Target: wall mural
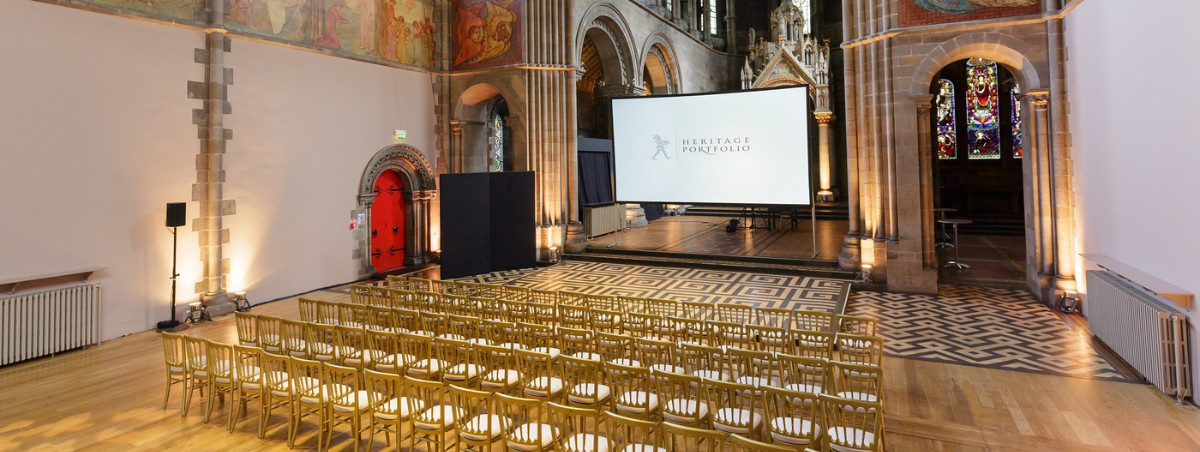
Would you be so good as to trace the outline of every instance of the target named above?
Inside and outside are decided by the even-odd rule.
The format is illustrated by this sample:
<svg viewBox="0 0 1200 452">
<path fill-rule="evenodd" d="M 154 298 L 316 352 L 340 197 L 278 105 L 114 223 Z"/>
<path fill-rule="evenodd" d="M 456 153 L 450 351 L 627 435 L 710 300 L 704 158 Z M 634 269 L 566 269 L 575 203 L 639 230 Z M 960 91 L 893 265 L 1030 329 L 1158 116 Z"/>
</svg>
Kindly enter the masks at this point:
<svg viewBox="0 0 1200 452">
<path fill-rule="evenodd" d="M 901 27 L 927 25 L 987 19 L 1034 14 L 1041 13 L 1041 0 L 900 0 L 899 21 Z"/>
<path fill-rule="evenodd" d="M 453 69 L 471 69 L 520 63 L 522 58 L 521 29 L 521 0 L 454 0 L 453 5 L 454 36 Z"/>
<path fill-rule="evenodd" d="M 433 67 L 434 36 L 435 28 L 433 24 L 434 0 L 227 0 L 226 28 L 232 31 L 370 60 L 379 60 L 429 69 Z"/>
<path fill-rule="evenodd" d="M 205 0 L 68 0 L 54 3 L 60 3 L 68 5 L 76 4 L 92 8 L 97 8 L 123 14 L 147 17 L 172 22 L 193 25 L 203 25 L 206 16 L 199 18 L 200 12 L 205 6 Z"/>
</svg>

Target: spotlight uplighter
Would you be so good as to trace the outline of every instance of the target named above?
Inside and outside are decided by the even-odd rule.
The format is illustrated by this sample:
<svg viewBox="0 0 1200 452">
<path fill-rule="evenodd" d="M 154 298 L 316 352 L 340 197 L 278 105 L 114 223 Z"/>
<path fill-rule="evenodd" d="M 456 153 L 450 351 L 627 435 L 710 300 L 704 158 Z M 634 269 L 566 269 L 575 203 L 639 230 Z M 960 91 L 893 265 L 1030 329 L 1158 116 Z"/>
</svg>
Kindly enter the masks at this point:
<svg viewBox="0 0 1200 452">
<path fill-rule="evenodd" d="M 865 284 L 872 284 L 871 272 L 872 266 L 871 264 L 861 264 L 861 271 L 858 276 L 857 280 L 854 282 Z"/>
</svg>

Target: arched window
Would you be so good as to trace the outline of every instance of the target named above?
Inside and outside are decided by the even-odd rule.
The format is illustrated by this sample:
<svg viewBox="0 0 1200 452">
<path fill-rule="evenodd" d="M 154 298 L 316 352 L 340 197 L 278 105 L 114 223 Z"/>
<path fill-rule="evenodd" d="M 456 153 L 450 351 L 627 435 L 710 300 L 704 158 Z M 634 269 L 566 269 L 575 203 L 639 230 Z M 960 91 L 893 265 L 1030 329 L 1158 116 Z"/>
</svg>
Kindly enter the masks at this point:
<svg viewBox="0 0 1200 452">
<path fill-rule="evenodd" d="M 936 118 L 937 145 L 938 159 L 949 160 L 957 158 L 956 149 L 956 132 L 954 96 L 954 84 L 946 79 L 939 79 L 938 84 L 938 91 L 935 98 Z"/>
<path fill-rule="evenodd" d="M 999 92 L 997 80 L 997 66 L 995 62 L 978 58 L 973 58 L 967 61 L 967 114 L 969 159 L 1000 159 Z"/>
<path fill-rule="evenodd" d="M 504 172 L 504 136 L 505 122 L 502 116 L 498 113 L 494 113 L 491 118 L 487 121 L 488 129 L 488 172 Z"/>
</svg>

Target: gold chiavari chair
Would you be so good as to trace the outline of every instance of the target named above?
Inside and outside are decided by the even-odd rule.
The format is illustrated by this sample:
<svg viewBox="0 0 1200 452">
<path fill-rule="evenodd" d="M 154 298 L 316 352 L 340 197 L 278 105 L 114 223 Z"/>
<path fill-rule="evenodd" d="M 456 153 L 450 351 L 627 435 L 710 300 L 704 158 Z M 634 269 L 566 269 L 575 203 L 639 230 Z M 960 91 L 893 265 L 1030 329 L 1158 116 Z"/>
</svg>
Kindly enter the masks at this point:
<svg viewBox="0 0 1200 452">
<path fill-rule="evenodd" d="M 528 293 L 528 298 L 527 302 L 551 305 L 556 305 L 559 297 L 558 291 L 533 289 Z"/>
<path fill-rule="evenodd" d="M 543 400 L 558 399 L 564 390 L 564 382 L 555 372 L 551 355 L 547 353 L 528 350 L 516 349 L 515 352 L 518 369 L 522 379 L 521 383 L 522 395 Z"/>
<path fill-rule="evenodd" d="M 517 325 L 521 333 L 521 341 L 525 346 L 529 347 L 531 351 L 548 354 L 553 359 L 557 358 L 561 353 L 561 349 L 558 345 L 558 338 L 554 327 L 542 324 L 518 322 Z"/>
<path fill-rule="evenodd" d="M 882 406 L 878 403 L 873 403 L 823 394 L 819 394 L 822 410 L 822 419 L 824 423 L 826 443 L 829 449 L 840 452 L 883 451 L 883 429 Z"/>
<path fill-rule="evenodd" d="M 725 448 L 726 433 L 714 430 L 693 427 L 665 421 L 662 426 L 664 441 L 667 450 L 672 451 L 707 452 L 723 452 Z"/>
<path fill-rule="evenodd" d="M 338 320 L 336 325 L 357 328 L 362 328 L 366 322 L 367 312 L 367 305 L 351 304 L 337 304 Z"/>
<path fill-rule="evenodd" d="M 777 366 L 772 354 L 764 351 L 729 348 L 724 352 L 730 364 L 730 369 L 735 382 L 757 388 L 763 386 L 779 386 L 779 378 L 775 373 Z"/>
<path fill-rule="evenodd" d="M 433 350 L 433 338 L 429 336 L 401 332 L 398 336 L 401 353 L 412 357 L 413 361 L 405 368 L 405 374 L 413 377 L 435 381 L 440 381 L 441 372 L 448 365 L 435 357 Z"/>
<path fill-rule="evenodd" d="M 729 452 L 796 452 L 795 448 L 758 441 L 736 434 L 731 434 L 728 436 L 729 444 L 726 446 Z"/>
<path fill-rule="evenodd" d="M 260 404 L 260 412 L 266 408 L 263 395 L 266 390 L 265 380 L 260 362 L 262 352 L 261 348 L 238 345 L 234 345 L 234 351 L 236 376 L 235 391 L 231 405 L 237 405 L 229 419 L 227 430 L 232 432 L 237 422 L 245 412 L 249 401 L 258 400 Z"/>
<path fill-rule="evenodd" d="M 442 294 L 437 292 L 427 291 L 419 291 L 414 293 L 412 298 L 411 309 L 424 313 L 433 312 L 442 312 Z"/>
<path fill-rule="evenodd" d="M 445 337 L 457 339 L 465 339 L 454 335 L 448 332 L 449 314 L 441 312 L 426 312 L 422 311 L 420 314 L 420 320 L 421 330 L 435 337 Z"/>
<path fill-rule="evenodd" d="M 406 277 L 394 275 L 388 275 L 385 282 L 387 287 L 394 290 L 408 290 L 408 280 Z"/>
<path fill-rule="evenodd" d="M 165 410 L 168 404 L 171 388 L 174 384 L 182 384 L 185 394 L 186 401 L 186 393 L 189 389 L 188 380 L 189 376 L 188 365 L 185 348 L 185 336 L 174 333 L 164 332 L 162 334 L 164 350 L 164 358 L 167 374 L 167 383 L 163 403 L 163 409 Z M 186 413 L 186 409 L 180 411 Z"/>
<path fill-rule="evenodd" d="M 364 327 L 369 330 L 378 331 L 391 331 L 391 322 L 392 308 L 383 306 L 369 306 L 366 311 L 367 317 L 365 321 Z"/>
<path fill-rule="evenodd" d="M 368 355 L 370 364 L 369 368 L 381 372 L 399 374 L 404 373 L 411 362 L 415 361 L 414 357 L 400 353 L 399 339 L 397 334 L 389 331 L 376 331 L 368 330 L 365 332 L 366 346 L 365 351 Z"/>
<path fill-rule="evenodd" d="M 790 340 L 789 330 L 780 327 L 763 325 L 746 325 L 747 332 L 754 340 L 754 348 L 761 351 L 765 351 L 772 354 L 787 353 L 794 353 L 795 345 Z"/>
<path fill-rule="evenodd" d="M 324 450 L 324 431 L 327 425 L 326 420 L 327 410 L 326 386 L 322 378 L 322 363 L 318 361 L 295 358 L 290 358 L 290 382 L 294 396 L 293 403 L 294 414 L 289 432 L 289 448 L 293 448 L 304 417 L 310 415 L 317 417 L 318 435 L 318 450 Z"/>
<path fill-rule="evenodd" d="M 558 318 L 556 306 L 551 304 L 536 302 L 526 302 L 526 317 L 521 319 L 516 319 L 516 322 L 526 322 L 544 325 L 552 328 L 558 325 Z"/>
<path fill-rule="evenodd" d="M 365 388 L 370 401 L 371 411 L 371 422 L 368 427 L 370 431 L 367 450 L 374 450 L 373 446 L 377 432 L 384 432 L 386 444 L 391 445 L 390 435 L 395 434 L 397 438 L 397 449 L 401 450 L 403 443 L 404 427 L 408 426 L 411 433 L 411 414 L 415 411 L 425 410 L 424 402 L 407 398 L 402 388 L 404 381 L 403 377 L 397 374 L 388 372 L 377 372 L 368 369 L 364 372 Z"/>
<path fill-rule="evenodd" d="M 276 408 L 286 408 L 289 443 L 294 438 L 292 432 L 294 428 L 295 412 L 294 408 L 295 390 L 291 382 L 291 357 L 264 352 L 261 356 L 260 363 L 265 387 L 262 394 L 262 407 L 260 414 L 258 437 L 262 439 L 265 435 L 272 411 Z"/>
<path fill-rule="evenodd" d="M 607 404 L 612 392 L 600 361 L 587 358 L 583 358 L 567 355 L 563 355 L 558 358 L 560 368 L 559 375 L 563 381 L 566 403 L 597 409 Z"/>
<path fill-rule="evenodd" d="M 309 353 L 308 359 L 319 361 L 332 362 L 336 362 L 339 358 L 338 354 L 339 350 L 335 343 L 335 339 L 336 333 L 334 325 L 317 323 L 307 323 L 305 331 Z"/>
<path fill-rule="evenodd" d="M 717 303 L 713 305 L 713 320 L 747 325 L 753 323 L 755 319 L 753 306 L 746 304 L 734 303 L 731 302 L 727 303 Z"/>
<path fill-rule="evenodd" d="M 239 345 L 255 347 L 259 347 L 257 328 L 257 315 L 252 314 L 240 311 L 235 311 L 235 322 Z"/>
<path fill-rule="evenodd" d="M 412 309 L 407 309 L 393 308 L 391 316 L 391 331 L 398 333 L 408 333 L 428 335 L 428 333 L 422 331 L 420 319 L 420 312 Z"/>
<path fill-rule="evenodd" d="M 404 309 L 415 309 L 414 296 L 414 292 L 411 290 L 392 289 L 389 293 L 390 299 L 391 297 L 390 307 Z"/>
<path fill-rule="evenodd" d="M 789 330 L 795 327 L 793 324 L 794 318 L 793 312 L 796 309 L 790 308 L 757 307 L 754 309 L 755 319 L 754 324 L 757 325 L 774 327 Z"/>
<path fill-rule="evenodd" d="M 722 348 L 683 342 L 680 347 L 680 352 L 685 373 L 705 379 L 724 381 L 732 381 L 733 377 L 729 368 L 729 362 Z"/>
<path fill-rule="evenodd" d="M 822 359 L 828 361 L 832 359 L 832 354 L 834 347 L 834 341 L 835 335 L 831 333 L 821 332 L 806 330 L 793 330 L 790 334 L 795 345 L 795 355 L 818 359 Z"/>
<path fill-rule="evenodd" d="M 596 335 L 596 350 L 600 357 L 601 361 L 608 363 L 612 363 L 629 366 L 639 366 L 642 364 L 636 358 L 636 350 L 634 346 L 634 339 L 627 335 L 616 333 L 597 332 Z"/>
<path fill-rule="evenodd" d="M 760 397 L 756 391 L 758 388 L 746 384 L 709 380 L 704 380 L 703 384 L 712 415 L 711 425 L 716 430 L 736 434 L 740 434 L 752 437 L 761 436 L 763 419 L 761 414 L 762 410 Z"/>
<path fill-rule="evenodd" d="M 504 285 L 502 288 L 502 295 L 498 298 L 502 298 L 507 301 L 522 302 L 528 302 L 531 298 L 531 289 L 525 287 L 521 287 L 508 285 Z"/>
<path fill-rule="evenodd" d="M 817 394 L 822 393 L 829 378 L 829 361 L 823 359 L 784 354 L 776 356 L 779 366 L 779 372 L 782 388 L 793 391 Z"/>
<path fill-rule="evenodd" d="M 460 337 L 471 343 L 490 343 L 490 340 L 483 334 L 481 321 L 479 317 L 472 316 L 452 315 L 448 315 L 448 332 L 454 336 Z"/>
<path fill-rule="evenodd" d="M 559 304 L 557 308 L 558 317 L 557 321 L 557 325 L 561 327 L 588 329 L 592 329 L 592 312 L 587 306 L 571 305 L 567 305 Z"/>
<path fill-rule="evenodd" d="M 748 328 L 750 325 L 743 323 L 730 322 L 714 320 L 707 323 L 712 331 L 712 345 L 718 346 L 724 348 L 738 348 L 751 349 L 756 347 L 754 338 Z"/>
<path fill-rule="evenodd" d="M 817 446 L 822 433 L 819 426 L 820 404 L 818 394 L 795 391 L 773 387 L 763 388 L 766 420 L 769 435 L 773 441 L 796 447 L 813 447 Z"/>
<path fill-rule="evenodd" d="M 793 319 L 794 329 L 798 329 L 821 332 L 833 333 L 834 314 L 824 311 L 797 309 L 793 311 Z"/>
<path fill-rule="evenodd" d="M 340 303 L 321 300 L 317 300 L 317 319 L 313 323 L 318 323 L 328 325 L 333 325 L 338 324 L 338 312 Z"/>
<path fill-rule="evenodd" d="M 441 452 L 446 450 L 446 433 L 455 427 L 457 420 L 466 414 L 466 410 L 451 404 L 446 386 L 439 381 L 420 380 L 410 377 L 404 377 L 405 396 L 409 401 L 413 428 L 414 442 L 419 441 L 427 444 L 425 450 Z M 418 410 L 417 405 L 426 407 Z"/>
<path fill-rule="evenodd" d="M 277 317 L 258 315 L 256 321 L 256 327 L 258 338 L 258 346 L 268 353 L 282 353 L 281 319 Z"/>
<path fill-rule="evenodd" d="M 476 361 L 482 363 L 487 370 L 480 378 L 480 386 L 484 391 L 506 393 L 514 389 L 522 381 L 516 356 L 512 348 L 501 346 L 494 346 L 482 344 L 478 344 L 473 347 L 476 357 Z"/>
<path fill-rule="evenodd" d="M 556 435 L 554 450 L 564 452 L 590 452 L 607 451 L 611 449 L 611 441 L 600 434 L 599 424 L 602 419 L 600 410 L 595 408 L 583 408 L 561 405 L 550 401 L 549 406 L 550 422 Z"/>
<path fill-rule="evenodd" d="M 645 297 L 622 296 L 619 295 L 614 297 L 615 301 L 619 306 L 619 310 L 622 314 L 619 332 L 635 336 L 642 336 L 646 335 L 647 327 L 646 318 L 644 317 L 637 319 L 631 318 L 631 314 L 646 314 L 646 305 L 647 301 Z"/>
<path fill-rule="evenodd" d="M 480 325 L 481 333 L 488 343 L 508 348 L 525 348 L 521 338 L 521 332 L 517 324 L 512 322 L 484 319 Z"/>
<path fill-rule="evenodd" d="M 652 371 L 651 377 L 655 381 L 657 394 L 662 404 L 661 409 L 663 420 L 675 423 L 696 426 L 707 426 L 709 422 L 709 407 L 703 394 L 702 380 L 698 377 L 676 373 Z"/>
<path fill-rule="evenodd" d="M 828 393 L 843 398 L 870 403 L 882 403 L 883 390 L 882 381 L 882 370 L 877 366 L 848 363 L 836 361 L 832 361 L 830 365 L 831 387 L 824 390 Z"/>
<path fill-rule="evenodd" d="M 346 366 L 361 370 L 371 365 L 370 360 L 371 355 L 367 349 L 365 330 L 360 327 L 350 327 L 338 325 L 334 327 L 334 344 L 337 350 L 335 363 L 341 366 Z"/>
<path fill-rule="evenodd" d="M 691 344 L 706 345 L 712 342 L 712 329 L 708 321 L 695 319 L 688 317 L 668 317 L 667 320 L 677 327 L 674 335 L 668 338 L 678 344 Z"/>
<path fill-rule="evenodd" d="M 371 286 L 369 291 L 368 306 L 385 307 L 389 308 L 392 307 L 391 293 L 391 289 L 385 286 Z"/>
<path fill-rule="evenodd" d="M 882 362 L 883 350 L 883 339 L 877 336 L 867 336 L 844 333 L 836 335 L 836 347 L 838 351 L 838 361 L 877 366 L 880 366 Z"/>
<path fill-rule="evenodd" d="M 362 387 L 360 383 L 360 370 L 355 368 L 335 365 L 328 363 L 322 363 L 322 377 L 328 409 L 327 413 L 326 424 L 322 429 L 327 435 L 325 442 L 327 448 L 331 441 L 334 428 L 339 424 L 345 424 L 350 425 L 354 440 L 354 450 L 358 451 L 361 441 L 362 433 L 370 428 L 362 426 L 362 417 L 371 411 L 370 396 Z"/>
<path fill-rule="evenodd" d="M 713 303 L 696 301 L 683 301 L 679 303 L 681 311 L 681 317 L 687 318 L 700 321 L 707 321 L 712 319 L 714 307 Z"/>
<path fill-rule="evenodd" d="M 657 414 L 660 405 L 658 396 L 655 392 L 654 383 L 651 377 L 651 372 L 648 368 L 616 364 L 607 361 L 603 366 L 612 394 L 612 409 L 619 414 L 633 416 L 643 419 L 647 419 Z"/>
<path fill-rule="evenodd" d="M 556 305 L 560 307 L 565 306 L 571 306 L 582 307 L 586 306 L 586 296 L 584 293 L 572 291 L 557 291 Z"/>
<path fill-rule="evenodd" d="M 457 294 L 458 286 L 458 282 L 446 280 L 431 280 L 431 284 L 432 290 L 430 291 L 446 295 L 452 295 Z"/>
<path fill-rule="evenodd" d="M 682 365 L 682 357 L 677 353 L 675 344 L 670 341 L 644 337 L 635 339 L 635 347 L 638 352 L 638 360 L 642 365 L 659 372 L 684 373 L 685 369 Z"/>
<path fill-rule="evenodd" d="M 479 292 L 478 284 L 467 281 L 449 281 L 453 289 L 453 294 L 469 297 L 477 296 Z"/>
<path fill-rule="evenodd" d="M 492 445 L 503 439 L 503 434 L 511 425 L 511 420 L 499 414 L 490 392 L 473 390 L 452 384 L 448 386 L 450 405 L 464 411 L 463 415 L 456 419 L 455 429 L 457 433 L 458 445 L 457 450 L 474 451 L 486 451 L 491 449 Z"/>
<path fill-rule="evenodd" d="M 477 286 L 478 291 L 476 296 L 483 298 L 490 298 L 495 299 L 502 298 L 505 293 L 503 285 L 496 284 L 478 283 Z"/>
<path fill-rule="evenodd" d="M 663 448 L 663 441 L 660 423 L 639 419 L 632 418 L 606 411 L 604 415 L 606 437 L 613 445 L 612 450 L 623 452 L 667 452 L 667 449 Z"/>
<path fill-rule="evenodd" d="M 366 305 L 370 304 L 371 292 L 371 286 L 362 284 L 356 284 L 349 287 L 351 304 Z"/>
<path fill-rule="evenodd" d="M 878 336 L 878 323 L 876 319 L 870 317 L 843 315 L 836 315 L 835 317 L 837 334 L 850 334 L 868 336 Z"/>
<path fill-rule="evenodd" d="M 278 350 L 279 353 L 300 358 L 308 358 L 310 355 L 307 331 L 309 323 L 284 319 L 280 320 L 281 346 L 281 350 Z"/>
<path fill-rule="evenodd" d="M 679 317 L 681 310 L 678 302 L 674 300 L 662 299 L 648 298 L 646 302 L 646 313 L 657 317 L 657 322 L 651 325 L 653 330 L 650 333 L 656 337 L 665 338 L 669 338 L 676 334 L 680 326 L 671 322 L 669 318 Z"/>
<path fill-rule="evenodd" d="M 319 300 L 302 297 L 298 298 L 298 309 L 301 321 L 306 322 L 319 322 L 318 308 Z"/>
<path fill-rule="evenodd" d="M 204 422 L 208 423 L 211 417 L 214 399 L 219 399 L 223 404 L 227 393 L 231 399 L 227 419 L 227 428 L 231 424 L 234 413 L 234 400 L 237 383 L 236 372 L 236 360 L 233 346 L 213 341 L 208 341 L 206 355 L 208 368 L 209 390 L 206 397 Z"/>
<path fill-rule="evenodd" d="M 471 344 L 462 340 L 442 338 L 434 338 L 433 345 L 435 356 L 446 366 L 442 370 L 441 379 L 448 384 L 455 384 L 465 387 L 474 387 L 480 376 L 487 371 L 482 362 L 477 359 L 477 355 L 474 351 Z"/>
<path fill-rule="evenodd" d="M 614 296 L 608 295 L 585 295 L 585 303 L 591 312 L 591 327 L 598 332 L 619 332 L 621 328 L 622 316 L 621 305 Z"/>
<path fill-rule="evenodd" d="M 502 416 L 512 420 L 513 427 L 505 431 L 504 436 L 507 449 L 511 451 L 528 452 L 538 452 L 552 449 L 559 434 L 550 422 L 550 415 L 547 404 L 538 399 L 521 398 L 498 393 L 494 396 L 499 411 Z"/>
<path fill-rule="evenodd" d="M 209 362 L 207 357 L 208 345 L 209 340 L 190 336 L 183 336 L 183 342 L 188 374 L 187 380 L 190 384 L 186 387 L 182 409 L 182 416 L 186 416 L 189 410 L 193 391 L 199 389 L 203 395 L 210 384 Z"/>
<path fill-rule="evenodd" d="M 408 290 L 414 292 L 418 292 L 422 291 L 429 292 L 433 291 L 433 285 L 429 279 L 424 278 L 412 277 L 408 277 L 409 286 Z"/>
<path fill-rule="evenodd" d="M 466 295 L 453 294 L 455 295 L 442 295 L 442 311 L 449 315 L 472 316 L 477 316 L 477 310 L 472 299 Z"/>
<path fill-rule="evenodd" d="M 492 297 L 478 297 L 474 299 L 478 307 L 478 316 L 480 319 L 503 320 L 507 317 L 502 303 L 498 298 Z"/>
<path fill-rule="evenodd" d="M 562 356 L 570 356 L 576 358 L 593 360 L 599 362 L 602 356 L 596 352 L 596 335 L 591 329 L 583 329 L 563 327 L 557 329 L 558 337 L 558 345 Z"/>
<path fill-rule="evenodd" d="M 520 300 L 511 300 L 503 299 L 498 301 L 500 302 L 503 313 L 501 320 L 514 323 L 520 321 L 524 321 L 529 319 L 528 314 L 528 305 L 526 301 Z"/>
</svg>

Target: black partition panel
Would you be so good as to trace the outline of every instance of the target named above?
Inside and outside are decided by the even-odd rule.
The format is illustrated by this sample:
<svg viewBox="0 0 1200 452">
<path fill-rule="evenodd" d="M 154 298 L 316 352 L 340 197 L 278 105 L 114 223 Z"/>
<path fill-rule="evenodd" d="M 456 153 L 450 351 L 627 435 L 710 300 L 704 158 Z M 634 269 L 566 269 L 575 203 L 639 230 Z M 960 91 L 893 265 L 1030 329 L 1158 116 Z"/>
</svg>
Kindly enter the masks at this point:
<svg viewBox="0 0 1200 452">
<path fill-rule="evenodd" d="M 536 265 L 536 241 L 534 219 L 534 172 L 505 172 L 491 173 L 445 174 L 440 176 L 442 249 L 441 277 L 446 279 L 497 271 L 532 267 Z"/>
</svg>

